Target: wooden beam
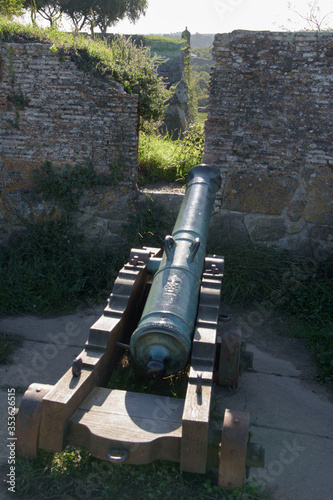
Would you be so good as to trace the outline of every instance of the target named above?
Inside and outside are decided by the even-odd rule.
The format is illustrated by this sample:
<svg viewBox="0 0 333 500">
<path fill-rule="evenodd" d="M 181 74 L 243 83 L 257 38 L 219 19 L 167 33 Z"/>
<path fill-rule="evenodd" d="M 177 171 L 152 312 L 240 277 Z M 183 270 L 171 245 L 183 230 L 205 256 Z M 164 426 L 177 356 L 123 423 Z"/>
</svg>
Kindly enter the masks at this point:
<svg viewBox="0 0 333 500">
<path fill-rule="evenodd" d="M 124 461 L 129 464 L 146 464 L 158 459 L 180 461 L 180 444 L 182 433 L 182 417 L 184 400 L 155 395 L 108 389 L 96 387 L 80 405 L 69 421 L 69 443 L 75 446 L 85 447 L 94 456 L 104 460 L 119 453 L 127 457 Z"/>
</svg>

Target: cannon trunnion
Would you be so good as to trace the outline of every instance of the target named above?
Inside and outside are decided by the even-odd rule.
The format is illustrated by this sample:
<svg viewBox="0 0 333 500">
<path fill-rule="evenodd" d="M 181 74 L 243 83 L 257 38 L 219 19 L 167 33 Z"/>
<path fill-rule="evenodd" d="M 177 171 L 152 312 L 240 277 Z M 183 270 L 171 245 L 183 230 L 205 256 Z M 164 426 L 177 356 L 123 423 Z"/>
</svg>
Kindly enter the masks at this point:
<svg viewBox="0 0 333 500">
<path fill-rule="evenodd" d="M 249 414 L 230 410 L 225 411 L 222 433 L 211 432 L 210 419 L 211 400 L 214 383 L 232 386 L 237 385 L 240 355 L 240 339 L 237 332 L 226 332 L 218 336 L 219 307 L 224 265 L 223 257 L 205 255 L 209 224 L 216 193 L 220 186 L 220 176 L 214 168 L 202 165 L 192 169 L 187 179 L 187 190 L 171 236 L 165 238 L 164 251 L 154 248 L 132 249 L 129 261 L 120 271 L 103 314 L 91 328 L 85 347 L 72 366 L 54 386 L 32 384 L 26 392 L 17 415 L 17 454 L 23 456 L 35 456 L 38 448 L 60 451 L 68 444 L 88 449 L 94 456 L 113 463 L 146 464 L 158 459 L 164 459 L 179 462 L 182 471 L 205 473 L 208 466 L 218 467 L 219 487 L 228 490 L 243 485 L 245 469 L 249 465 L 263 466 L 263 450 L 259 445 L 248 445 Z M 185 400 L 106 388 L 109 379 L 123 353 L 124 346 L 130 348 L 131 355 L 150 377 L 161 377 L 180 371 L 188 364 L 188 380 Z"/>
</svg>

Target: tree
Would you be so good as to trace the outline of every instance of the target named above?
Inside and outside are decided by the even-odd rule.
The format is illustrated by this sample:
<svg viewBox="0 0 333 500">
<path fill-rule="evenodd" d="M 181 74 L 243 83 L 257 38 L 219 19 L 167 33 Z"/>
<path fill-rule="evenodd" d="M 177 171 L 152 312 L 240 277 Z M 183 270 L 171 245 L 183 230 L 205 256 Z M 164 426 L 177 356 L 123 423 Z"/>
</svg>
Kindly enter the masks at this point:
<svg viewBox="0 0 333 500">
<path fill-rule="evenodd" d="M 29 9 L 31 17 L 32 24 L 37 25 L 36 19 L 38 14 L 50 23 L 50 26 L 53 26 L 61 17 L 61 13 L 60 4 L 58 1 L 42 0 L 24 0 L 24 8 Z"/>
<path fill-rule="evenodd" d="M 114 25 L 118 22 L 126 17 L 133 23 L 139 18 L 141 14 L 145 14 L 148 4 L 147 0 L 101 0 L 96 3 L 93 9 L 94 10 L 96 26 L 100 28 L 103 38 L 106 34 L 107 28 Z"/>
<path fill-rule="evenodd" d="M 90 1 L 84 0 L 59 0 L 59 4 L 63 13 L 67 14 L 72 21 L 76 30 L 81 30 L 85 24 L 90 24 L 92 32 L 96 26 L 101 30 L 102 36 L 104 37 L 108 28 L 126 17 L 134 23 L 142 14 L 144 15 L 148 6 L 148 0 L 94 0 Z"/>
<path fill-rule="evenodd" d="M 22 11 L 24 0 L 0 0 L 0 14 L 3 15 L 11 17 L 14 15 L 20 15 Z"/>
<path fill-rule="evenodd" d="M 321 14 L 321 9 L 318 0 L 313 0 L 308 3 L 309 10 L 307 14 L 303 14 L 299 12 L 293 7 L 291 3 L 288 4 L 288 8 L 294 12 L 304 20 L 308 23 L 308 29 L 315 31 L 321 31 L 324 29 L 330 29 L 327 24 L 327 19 L 333 12 L 332 11 L 324 15 Z"/>
<path fill-rule="evenodd" d="M 93 13 L 93 7 L 96 1 L 86 0 L 59 0 L 61 12 L 68 16 L 71 20 L 74 26 L 74 30 L 78 32 L 78 31 L 82 30 L 85 25 L 90 24 L 91 26 Z"/>
</svg>

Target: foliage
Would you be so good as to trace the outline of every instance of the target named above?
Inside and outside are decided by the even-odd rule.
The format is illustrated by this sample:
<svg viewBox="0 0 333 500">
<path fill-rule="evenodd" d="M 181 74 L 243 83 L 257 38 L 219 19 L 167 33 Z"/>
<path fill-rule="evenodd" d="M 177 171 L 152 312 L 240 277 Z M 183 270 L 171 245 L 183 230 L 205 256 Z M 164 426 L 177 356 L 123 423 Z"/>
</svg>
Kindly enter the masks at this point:
<svg viewBox="0 0 333 500">
<path fill-rule="evenodd" d="M 105 35 L 108 27 L 127 17 L 130 21 L 134 22 L 147 10 L 147 0 L 118 0 L 110 2 L 109 0 L 95 0 L 91 1 L 83 0 L 25 0 L 24 4 L 25 8 L 30 9 L 32 22 L 36 24 L 36 19 L 37 13 L 50 22 L 51 27 L 60 19 L 63 14 L 67 15 L 73 23 L 75 29 L 78 31 L 86 25 L 90 25 L 91 32 L 93 33 L 95 27 L 100 28 L 102 35 Z"/>
<path fill-rule="evenodd" d="M 205 47 L 201 47 L 191 48 L 191 53 L 202 59 L 206 59 L 208 61 L 212 60 L 212 46 L 203 46 Z"/>
<path fill-rule="evenodd" d="M 178 155 L 175 160 L 175 165 L 177 169 L 177 174 L 178 178 L 185 179 L 190 169 L 195 166 L 201 163 L 203 154 L 204 142 L 204 134 L 203 127 L 197 123 L 189 126 L 188 130 L 184 133 L 183 137 L 179 142 L 180 145 Z"/>
<path fill-rule="evenodd" d="M 143 35 L 142 38 L 144 42 L 145 45 L 150 46 L 157 46 L 163 49 L 163 47 L 169 48 L 170 44 L 172 46 L 182 45 L 184 44 L 184 40 L 180 39 L 169 38 L 169 37 L 158 35 Z"/>
<path fill-rule="evenodd" d="M 118 36 L 111 42 L 109 58 L 104 63 L 111 72 L 114 78 L 123 83 L 126 92 L 139 95 L 139 108 L 141 116 L 148 121 L 154 121 L 158 120 L 163 116 L 167 101 L 170 97 L 172 93 L 172 89 L 167 90 L 166 86 L 162 78 L 157 76 L 157 66 L 162 60 L 155 55 L 151 58 L 149 47 L 139 46 L 130 38 Z"/>
<path fill-rule="evenodd" d="M 55 28 L 41 29 L 36 26 L 25 26 L 12 22 L 0 17 L 0 40 L 13 41 L 18 37 L 52 43 L 53 51 L 57 50 L 57 56 L 62 57 L 66 54 L 70 55 L 76 63 L 86 70 L 94 72 L 100 76 L 107 78 L 111 76 L 123 85 L 126 92 L 139 95 L 139 112 L 143 120 L 158 120 L 163 117 L 166 104 L 172 93 L 172 89 L 168 90 L 162 78 L 158 76 L 157 69 L 160 59 L 155 56 L 151 57 L 149 47 L 137 46 L 131 38 L 118 36 L 109 44 L 100 40 L 94 41 L 83 35 L 64 33 Z"/>
<path fill-rule="evenodd" d="M 61 11 L 60 6 L 58 1 L 40 0 L 24 0 L 24 6 L 26 9 L 30 9 L 31 22 L 35 25 L 37 25 L 37 13 L 45 20 L 46 20 L 50 23 L 50 27 L 56 26 L 61 17 Z"/>
<path fill-rule="evenodd" d="M 197 94 L 198 108 L 205 108 L 207 104 L 209 92 L 208 91 L 208 86 L 210 79 L 210 70 L 213 63 L 212 58 L 211 47 L 203 47 L 197 48 L 191 50 L 192 55 L 191 61 L 192 73 L 192 81 L 195 93 Z M 200 58 L 200 63 L 197 58 L 193 56 Z"/>
<path fill-rule="evenodd" d="M 19 15 L 22 13 L 23 5 L 24 0 L 0 0 L 0 15 L 8 16 L 10 17 L 15 15 Z"/>
<path fill-rule="evenodd" d="M 301 339 L 304 343 L 311 351 L 314 356 L 315 361 L 318 368 L 318 373 L 316 377 L 318 381 L 333 385 L 333 320 L 328 320 L 325 325 L 321 326 L 298 319 L 297 314 L 296 316 L 291 317 L 288 326 L 287 335 L 293 338 Z"/>
<path fill-rule="evenodd" d="M 27 223 L 25 231 L 11 242 L 11 246 L 0 249 L 0 312 L 7 314 L 38 312 L 46 313 L 73 309 L 77 305 L 87 300 L 99 301 L 103 296 L 103 301 L 110 291 L 112 282 L 122 262 L 119 256 L 98 248 L 85 248 L 83 238 L 76 235 L 72 228 L 65 219 L 37 223 Z"/>
<path fill-rule="evenodd" d="M 19 110 L 23 110 L 24 108 L 28 107 L 30 102 L 30 99 L 21 89 L 17 92 L 11 92 L 8 96 L 8 101 L 12 103 L 13 106 Z"/>
<path fill-rule="evenodd" d="M 146 245 L 159 246 L 162 240 L 159 233 L 164 220 L 164 213 L 161 207 L 149 199 L 147 206 L 133 217 L 128 225 L 124 227 L 124 232 L 128 235 L 129 243 L 122 252 L 115 253 L 102 248 L 92 248 L 86 244 L 82 235 L 76 233 L 72 219 L 66 212 L 56 220 L 31 223 L 25 222 L 25 231 L 14 239 L 9 246 L 0 249 L 0 312 L 10 314 L 33 312 L 45 313 L 68 310 L 85 301 L 97 302 L 105 299 L 111 290 L 113 281 L 124 261 L 123 253 L 128 257 L 130 247 Z M 70 177 L 62 176 L 47 163 L 44 177 L 37 177 L 37 182 L 46 195 L 52 197 L 57 196 L 60 203 L 64 203 L 67 210 L 73 210 L 70 200 L 73 196 L 73 204 L 77 203 L 76 193 L 71 190 L 75 185 L 69 171 L 65 170 Z M 94 175 L 88 170 L 77 186 L 78 192 L 86 186 L 86 182 L 90 181 L 89 174 Z M 60 184 L 58 179 L 64 179 L 64 185 Z"/>
<path fill-rule="evenodd" d="M 42 193 L 45 200 L 53 200 L 59 203 L 66 212 L 71 212 L 78 208 L 78 203 L 83 193 L 86 188 L 98 185 L 113 185 L 120 181 L 122 177 L 120 169 L 110 167 L 110 175 L 98 175 L 94 169 L 93 165 L 90 161 L 83 165 L 77 163 L 74 167 L 67 165 L 62 168 L 55 167 L 47 160 L 40 168 L 33 171 L 32 179 L 36 193 Z"/>
<path fill-rule="evenodd" d="M 139 183 L 145 183 L 159 181 L 184 181 L 189 170 L 193 167 L 201 163 L 202 159 L 204 142 L 203 130 L 203 126 L 197 123 L 190 126 L 181 139 L 173 140 L 167 135 L 162 135 L 155 131 L 140 134 L 139 149 L 139 161 L 138 165 L 139 177 Z"/>
<path fill-rule="evenodd" d="M 145 14 L 148 4 L 147 0 L 119 0 L 110 2 L 109 0 L 98 0 L 93 2 L 92 8 L 93 12 L 95 25 L 100 28 L 102 35 L 105 35 L 108 27 L 114 25 L 119 21 L 126 17 L 133 23 L 143 14 Z"/>
<path fill-rule="evenodd" d="M 154 247 L 159 247 L 164 240 L 164 234 L 160 234 L 165 224 L 165 212 L 162 206 L 152 200 L 152 198 L 147 195 L 147 203 L 145 207 L 132 216 L 129 223 L 123 226 L 130 247 L 134 247 L 139 248 L 144 245 Z"/>
<path fill-rule="evenodd" d="M 69 447 L 64 452 L 56 453 L 45 451 L 38 452 L 37 459 L 17 459 L 17 469 L 16 488 L 23 497 L 46 499 L 51 498 L 66 498 L 76 500 L 84 498 L 95 498 L 99 500 L 110 500 L 118 498 L 143 500 L 160 498 L 186 500 L 190 499 L 197 500 L 207 499 L 218 500 L 249 500 L 268 499 L 266 495 L 258 493 L 259 487 L 254 483 L 248 483 L 241 489 L 237 489 L 231 492 L 223 492 L 218 488 L 216 475 L 212 472 L 205 475 L 180 472 L 178 464 L 162 461 L 157 461 L 149 465 L 116 465 L 93 458 L 85 451 Z"/>
<path fill-rule="evenodd" d="M 113 372 L 107 386 L 108 388 L 113 389 L 124 390 L 134 392 L 141 392 L 177 398 L 185 398 L 188 378 L 187 369 L 159 380 L 148 378 L 144 370 L 134 363 L 130 354 L 125 354 L 121 360 L 118 366 Z"/>
</svg>

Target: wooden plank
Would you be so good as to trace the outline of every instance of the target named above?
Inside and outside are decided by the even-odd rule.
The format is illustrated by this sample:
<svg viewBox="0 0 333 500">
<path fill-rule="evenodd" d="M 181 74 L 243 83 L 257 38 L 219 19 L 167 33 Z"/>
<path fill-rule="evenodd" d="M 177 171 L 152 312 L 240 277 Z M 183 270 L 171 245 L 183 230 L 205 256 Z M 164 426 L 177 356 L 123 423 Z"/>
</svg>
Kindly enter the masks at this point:
<svg viewBox="0 0 333 500">
<path fill-rule="evenodd" d="M 196 325 L 194 336 L 189 377 L 182 421 L 183 425 L 180 466 L 181 470 L 196 473 L 205 473 L 207 465 L 209 420 L 213 380 L 213 374 L 216 350 L 217 326 L 222 279 L 223 275 L 205 271 L 202 280 Z M 222 260 L 218 258 L 214 259 L 221 264 Z M 206 259 L 206 268 L 210 261 Z"/>
<path fill-rule="evenodd" d="M 232 410 L 226 409 L 224 416 L 218 476 L 218 482 L 221 489 L 226 490 L 230 490 L 242 487 L 244 483 L 247 447 L 249 431 L 249 425 L 250 417 L 249 413 L 236 410 Z"/>
<path fill-rule="evenodd" d="M 129 456 L 125 463 L 138 464 L 146 464 L 158 459 L 180 461 L 180 444 L 182 433 L 182 417 L 184 400 L 148 394 L 133 393 L 126 391 L 112 390 L 96 387 L 80 406 L 69 420 L 69 444 L 84 447 L 97 457 L 107 461 L 107 454 L 113 449 L 125 449 Z"/>
<path fill-rule="evenodd" d="M 52 385 L 36 384 L 31 384 L 23 396 L 16 419 L 15 435 L 17 440 L 16 443 L 16 453 L 18 457 L 27 457 L 36 458 L 37 454 L 38 438 L 42 407 L 42 399 L 53 387 Z"/>
<path fill-rule="evenodd" d="M 68 370 L 49 393 L 43 398 L 41 419 L 38 444 L 39 448 L 55 451 L 62 451 L 65 439 L 65 428 L 67 420 L 81 402 L 96 384 L 96 380 L 98 373 L 92 368 L 83 368 L 79 378 L 73 378 L 72 369 Z"/>
<path fill-rule="evenodd" d="M 184 471 L 196 473 L 206 473 L 208 441 L 208 435 L 210 408 L 212 388 L 211 384 L 207 386 L 202 385 L 201 393 L 197 394 L 197 384 L 189 380 L 186 396 L 183 417 L 183 425 L 181 449 L 180 469 Z"/>
<path fill-rule="evenodd" d="M 87 411 L 91 410 L 102 411 L 106 413 L 117 414 L 131 417 L 148 418 L 147 415 L 157 421 L 168 421 L 173 427 L 173 423 L 181 424 L 181 419 L 184 406 L 184 399 L 174 398 L 150 394 L 137 393 L 128 391 L 116 390 L 112 390 L 100 387 L 95 387 L 82 403 L 79 405 L 79 409 Z"/>
<path fill-rule="evenodd" d="M 123 316 L 118 313 L 108 316 L 103 315 L 90 329 L 90 333 L 83 356 L 84 364 L 79 378 L 73 377 L 71 367 L 50 392 L 43 399 L 38 447 L 55 451 L 61 451 L 65 445 L 68 419 L 97 384 L 101 385 L 106 384 L 121 354 L 121 350 L 116 348 L 116 342 L 124 342 L 132 333 L 140 316 L 140 312 L 143 308 L 143 301 L 145 285 L 149 277 L 145 271 L 144 265 L 130 266 L 127 285 L 133 284 L 127 287 L 130 294 L 127 305 L 123 302 L 125 309 Z M 101 356 L 89 361 L 89 357 L 94 358 L 93 354 L 96 350 L 101 352 Z M 123 285 L 123 279 L 121 276 L 118 281 L 121 288 Z M 117 279 L 113 288 L 117 290 Z M 124 275 L 122 270 L 119 275 Z"/>
</svg>

